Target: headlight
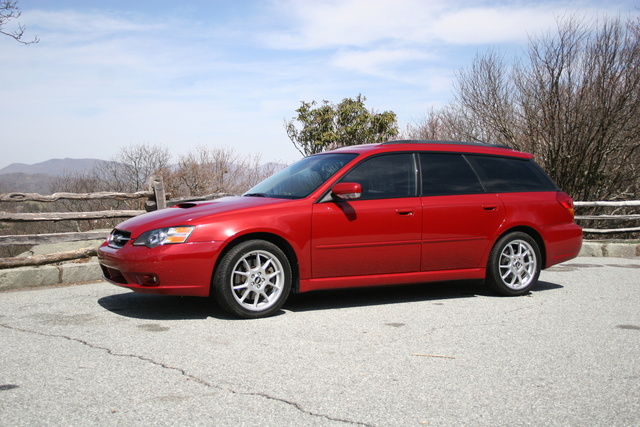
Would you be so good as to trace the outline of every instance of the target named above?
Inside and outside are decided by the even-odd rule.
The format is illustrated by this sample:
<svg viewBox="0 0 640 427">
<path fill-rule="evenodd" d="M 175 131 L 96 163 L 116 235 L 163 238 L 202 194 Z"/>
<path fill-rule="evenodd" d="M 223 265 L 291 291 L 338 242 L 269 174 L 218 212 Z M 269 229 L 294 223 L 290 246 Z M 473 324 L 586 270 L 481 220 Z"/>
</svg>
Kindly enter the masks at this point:
<svg viewBox="0 0 640 427">
<path fill-rule="evenodd" d="M 145 246 L 149 248 L 152 248 L 160 245 L 185 243 L 195 228 L 192 226 L 181 226 L 177 227 L 170 227 L 148 231 L 144 233 L 134 241 L 133 246 Z"/>
</svg>

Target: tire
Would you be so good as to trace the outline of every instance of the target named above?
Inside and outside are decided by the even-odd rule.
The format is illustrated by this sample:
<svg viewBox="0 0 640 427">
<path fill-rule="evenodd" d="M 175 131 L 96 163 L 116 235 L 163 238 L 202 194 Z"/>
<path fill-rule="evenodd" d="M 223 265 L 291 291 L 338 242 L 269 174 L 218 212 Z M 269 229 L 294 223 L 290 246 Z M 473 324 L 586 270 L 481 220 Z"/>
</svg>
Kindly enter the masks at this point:
<svg viewBox="0 0 640 427">
<path fill-rule="evenodd" d="M 537 282 L 541 269 L 541 253 L 538 245 L 532 237 L 522 232 L 512 232 L 501 238 L 495 245 L 490 254 L 487 267 L 486 284 L 493 290 L 501 295 L 512 296 L 526 295 Z"/>
<path fill-rule="evenodd" d="M 292 274 L 289 260 L 281 249 L 268 241 L 258 240 L 252 240 L 241 243 L 230 250 L 222 259 L 215 272 L 212 287 L 212 293 L 221 307 L 231 313 L 242 318 L 258 318 L 270 316 L 281 308 L 288 296 L 291 288 Z"/>
</svg>

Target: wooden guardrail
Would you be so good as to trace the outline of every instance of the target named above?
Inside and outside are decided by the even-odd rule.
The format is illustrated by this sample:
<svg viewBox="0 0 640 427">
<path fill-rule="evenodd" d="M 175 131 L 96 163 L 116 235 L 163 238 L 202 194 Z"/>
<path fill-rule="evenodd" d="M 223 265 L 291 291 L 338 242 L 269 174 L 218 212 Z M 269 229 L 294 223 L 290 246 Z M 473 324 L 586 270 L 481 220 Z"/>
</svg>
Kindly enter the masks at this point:
<svg viewBox="0 0 640 427">
<path fill-rule="evenodd" d="M 63 200 L 115 200 L 119 201 L 141 199 L 148 199 L 156 210 L 166 207 L 166 198 L 162 176 L 153 176 L 150 182 L 150 190 L 131 193 L 108 192 L 88 193 L 55 193 L 51 195 L 43 195 L 32 193 L 14 193 L 0 194 L 0 202 L 35 202 L 48 203 Z M 102 210 L 104 211 L 74 212 L 24 213 L 0 212 L 0 221 L 9 222 L 29 222 L 83 220 L 89 220 L 134 217 L 147 211 L 145 210 Z M 104 239 L 109 235 L 110 229 L 101 229 L 82 232 L 74 232 L 39 234 L 7 235 L 0 236 L 0 245 L 31 245 Z M 76 250 L 37 256 L 0 258 L 0 269 L 24 266 L 31 266 L 91 257 L 96 255 L 97 248 L 89 247 Z"/>
<path fill-rule="evenodd" d="M 148 205 L 154 205 L 151 210 L 160 209 L 183 202 L 198 200 L 209 200 L 229 195 L 224 193 L 212 194 L 204 196 L 185 198 L 167 201 L 162 177 L 154 176 L 151 181 L 149 190 L 132 193 L 103 192 L 93 193 L 57 193 L 50 195 L 43 195 L 32 193 L 16 193 L 0 194 L 0 202 L 54 202 L 60 200 L 121 200 L 149 199 Z M 22 213 L 0 212 L 0 221 L 12 222 L 88 220 L 133 217 L 146 212 L 148 210 L 101 210 L 103 211 L 77 212 Z M 112 229 L 100 229 L 91 231 L 41 234 L 13 235 L 0 235 L 0 245 L 30 245 L 103 239 L 107 237 Z M 97 248 L 83 248 L 78 250 L 46 255 L 23 257 L 0 258 L 0 269 L 31 265 L 39 265 L 95 256 Z M 640 201 L 622 201 L 618 202 L 608 201 L 586 202 L 579 201 L 574 203 L 578 210 L 582 208 L 616 208 L 615 209 L 640 207 Z M 602 214 L 576 215 L 576 221 L 601 221 L 640 220 L 640 214 Z M 629 233 L 640 232 L 640 226 L 616 228 L 583 228 L 585 233 L 600 234 Z"/>
<path fill-rule="evenodd" d="M 14 193 L 0 194 L 0 202 L 39 202 L 44 203 L 62 200 L 114 200 L 119 201 L 141 199 L 147 199 L 145 210 L 108 210 L 81 212 L 16 213 L 0 211 L 0 222 L 33 222 L 85 220 L 95 220 L 117 218 L 130 218 L 147 212 L 190 201 L 210 200 L 230 195 L 226 193 L 218 193 L 167 200 L 162 176 L 153 176 L 150 181 L 149 190 L 132 193 L 107 192 L 87 193 L 55 193 L 51 195 L 43 195 L 32 193 Z M 39 234 L 0 235 L 0 245 L 35 245 L 49 243 L 59 243 L 106 239 L 112 229 L 98 229 L 89 231 Z M 91 257 L 96 255 L 98 249 L 93 246 L 76 250 L 37 256 L 0 258 L 0 269 L 27 266 L 40 265 Z"/>
<path fill-rule="evenodd" d="M 576 222 L 587 221 L 636 221 L 640 220 L 640 214 L 635 213 L 631 214 L 622 214 L 612 213 L 614 214 L 580 215 L 575 215 Z M 605 208 L 614 208 L 618 209 L 625 208 L 635 208 L 640 207 L 640 201 L 594 201 L 592 202 L 578 201 L 575 204 L 576 208 L 588 207 Z M 640 232 L 640 226 L 632 227 L 610 228 L 583 228 L 583 233 L 602 234 L 606 234 L 629 233 Z"/>
</svg>

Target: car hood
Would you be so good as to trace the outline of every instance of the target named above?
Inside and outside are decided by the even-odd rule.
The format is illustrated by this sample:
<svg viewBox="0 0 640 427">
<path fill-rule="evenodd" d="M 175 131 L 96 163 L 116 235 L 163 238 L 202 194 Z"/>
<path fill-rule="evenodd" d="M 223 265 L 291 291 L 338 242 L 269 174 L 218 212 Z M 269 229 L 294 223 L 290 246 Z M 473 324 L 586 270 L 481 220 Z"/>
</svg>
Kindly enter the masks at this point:
<svg viewBox="0 0 640 427">
<path fill-rule="evenodd" d="M 119 224 L 116 228 L 132 232 L 133 235 L 137 235 L 145 231 L 158 228 L 182 225 L 198 225 L 206 218 L 227 213 L 243 211 L 249 209 L 259 209 L 264 207 L 293 202 L 295 200 L 258 197 L 250 197 L 232 196 L 211 201 L 195 202 L 186 202 L 164 209 L 143 214 L 127 220 Z"/>
</svg>

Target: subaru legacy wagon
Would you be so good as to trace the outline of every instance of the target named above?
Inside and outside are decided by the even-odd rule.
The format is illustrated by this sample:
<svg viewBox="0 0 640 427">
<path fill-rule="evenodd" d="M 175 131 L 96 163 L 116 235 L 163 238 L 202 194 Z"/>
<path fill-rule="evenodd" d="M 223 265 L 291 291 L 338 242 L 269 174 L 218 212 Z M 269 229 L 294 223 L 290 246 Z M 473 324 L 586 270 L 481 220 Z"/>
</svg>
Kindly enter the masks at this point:
<svg viewBox="0 0 640 427">
<path fill-rule="evenodd" d="M 264 317 L 278 312 L 291 292 L 471 279 L 481 279 L 497 294 L 513 296 L 527 294 L 537 281 L 541 270 L 576 257 L 582 245 L 582 229 L 574 223 L 574 203 L 532 159 L 532 155 L 497 145 L 433 141 L 396 141 L 346 147 L 307 157 L 268 178 L 243 195 L 208 201 L 183 203 L 128 219 L 117 226 L 97 252 L 105 280 L 141 293 L 211 297 L 232 314 L 246 318 Z"/>
</svg>

